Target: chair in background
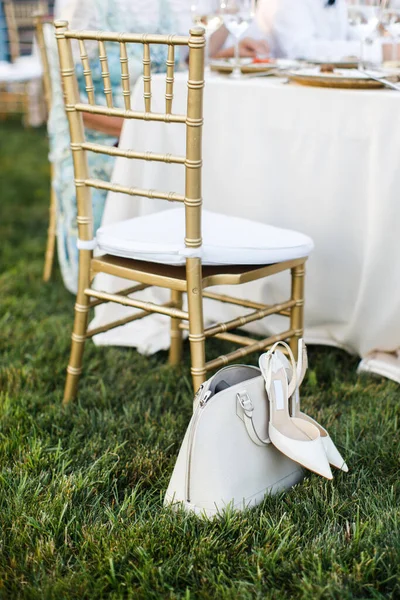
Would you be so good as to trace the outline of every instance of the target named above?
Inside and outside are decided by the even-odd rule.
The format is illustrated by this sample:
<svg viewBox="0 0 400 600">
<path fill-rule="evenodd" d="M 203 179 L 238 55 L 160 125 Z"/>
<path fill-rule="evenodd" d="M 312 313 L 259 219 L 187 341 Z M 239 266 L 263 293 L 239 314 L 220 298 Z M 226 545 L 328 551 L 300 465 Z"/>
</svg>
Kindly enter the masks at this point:
<svg viewBox="0 0 400 600">
<path fill-rule="evenodd" d="M 49 64 L 44 32 L 44 27 L 51 27 L 53 30 L 53 19 L 46 15 L 39 14 L 34 16 L 35 33 L 40 55 L 43 71 L 43 80 L 44 94 L 47 114 L 49 115 L 51 106 L 52 96 L 52 89 Z M 54 259 L 56 236 L 56 196 L 53 184 L 53 173 L 54 169 L 51 165 L 51 184 L 50 197 L 49 222 L 43 275 L 43 279 L 46 283 L 50 279 L 53 267 Z"/>
<path fill-rule="evenodd" d="M 11 63 L 1 62 L 0 67 L 0 116 L 4 117 L 9 113 L 22 113 L 24 124 L 29 125 L 31 86 L 34 81 L 40 81 L 42 74 L 42 68 L 39 56 L 38 57 L 33 43 L 34 25 L 34 13 L 48 14 L 48 3 L 42 0 L 26 1 L 3 0 L 4 10 Z M 39 106 L 38 111 L 43 113 L 43 106 Z"/>
<path fill-rule="evenodd" d="M 75 396 L 80 375 L 85 341 L 97 333 L 157 313 L 171 317 L 170 364 L 177 364 L 181 359 L 183 330 L 189 329 L 189 337 L 193 386 L 196 390 L 206 378 L 207 373 L 254 352 L 259 352 L 279 340 L 288 340 L 296 356 L 298 340 L 303 334 L 304 270 L 307 257 L 313 246 L 312 241 L 302 234 L 278 229 L 250 221 L 203 211 L 201 190 L 204 63 L 205 38 L 203 28 L 192 29 L 189 37 L 78 31 L 69 31 L 67 21 L 56 21 L 55 25 L 73 154 L 78 211 L 79 280 L 70 358 L 64 395 L 65 404 Z M 108 147 L 86 142 L 82 116 L 84 112 L 93 114 L 178 124 L 186 127 L 186 156 L 175 156 Z M 122 187 L 116 183 L 89 178 L 86 152 L 95 152 L 136 160 L 150 160 L 183 165 L 185 169 L 185 193 Z M 168 210 L 102 227 L 94 238 L 90 188 L 106 189 L 136 197 L 155 198 L 179 203 L 182 208 Z M 271 306 L 208 291 L 209 287 L 222 284 L 237 285 L 263 278 L 286 270 L 291 273 L 291 297 L 286 301 Z M 150 44 L 162 44 L 167 46 L 165 113 L 151 112 L 151 73 Z M 189 46 L 188 102 L 186 114 L 175 114 L 172 109 L 175 56 L 176 46 Z M 131 105 L 127 44 L 140 44 L 143 48 L 144 96 L 144 111 L 135 111 Z M 88 331 L 89 309 L 105 302 L 115 302 L 141 310 L 135 314 L 95 330 Z M 273 314 L 283 315 L 289 319 L 289 326 L 279 334 L 258 341 L 230 331 Z M 252 309 L 245 316 L 204 328 L 203 297 Z M 111 89 L 107 55 L 107 42 L 119 43 L 124 110 L 116 107 Z M 96 104 L 91 69 L 85 45 L 86 41 L 97 42 L 107 107 Z M 135 284 L 115 294 L 94 289 L 91 282 L 98 273 L 105 273 L 129 280 Z M 205 341 L 212 336 L 238 344 L 241 348 L 206 363 Z M 156 285 L 171 290 L 170 301 L 162 305 L 136 299 L 133 293 Z M 79 45 L 88 98 L 84 104 L 79 96 L 72 51 L 72 40 Z M 182 310 L 182 295 L 187 294 L 188 310 Z M 105 254 L 93 257 L 95 247 Z M 202 241 L 202 224 L 205 233 Z"/>
</svg>

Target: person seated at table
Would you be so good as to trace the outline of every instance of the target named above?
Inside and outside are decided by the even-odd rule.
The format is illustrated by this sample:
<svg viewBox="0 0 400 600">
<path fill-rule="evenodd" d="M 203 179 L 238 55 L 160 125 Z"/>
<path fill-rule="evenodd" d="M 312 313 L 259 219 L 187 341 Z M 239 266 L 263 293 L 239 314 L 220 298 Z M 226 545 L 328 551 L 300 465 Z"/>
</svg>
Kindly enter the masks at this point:
<svg viewBox="0 0 400 600">
<path fill-rule="evenodd" d="M 260 27 L 270 37 L 271 51 L 274 56 L 292 59 L 323 60 L 338 60 L 352 56 L 360 58 L 361 47 L 360 40 L 356 38 L 348 22 L 346 0 L 258 0 L 256 19 Z M 364 59 L 379 63 L 383 58 L 382 49 L 386 50 L 377 39 L 374 43 L 364 45 Z"/>
<path fill-rule="evenodd" d="M 55 10 L 60 18 L 68 20 L 71 29 L 102 30 L 162 33 L 176 32 L 182 35 L 187 35 L 189 30 L 193 25 L 191 17 L 190 5 L 187 0 L 135 0 L 133 6 L 131 0 L 75 0 L 56 0 Z M 240 40 L 239 48 L 241 57 L 255 57 L 259 54 L 264 55 L 269 53 L 269 46 L 255 25 L 251 25 L 248 30 L 249 34 L 255 34 L 255 38 L 247 35 Z M 234 45 L 227 45 L 227 41 L 231 41 L 228 30 L 223 26 L 211 37 L 209 52 L 210 58 L 228 58 L 234 56 Z M 119 134 L 122 123 L 122 119 L 109 120 L 105 121 L 103 116 L 91 115 L 84 115 L 85 124 L 105 133 L 112 133 Z M 109 63 L 112 85 L 120 86 L 120 73 L 119 50 L 116 46 L 110 48 L 111 56 Z M 165 70 L 166 51 L 165 47 L 152 48 L 152 69 L 156 71 Z M 128 48 L 132 54 L 129 58 L 137 64 L 133 74 L 135 79 L 142 72 L 142 51 L 138 46 Z M 99 84 L 101 80 L 101 74 L 97 68 Z M 115 73 L 115 82 L 112 77 Z"/>
<path fill-rule="evenodd" d="M 186 35 L 192 26 L 189 0 L 98 0 L 58 0 L 55 7 L 56 17 L 68 20 L 70 29 L 89 30 L 103 30 L 125 32 L 144 32 L 166 34 L 175 33 Z M 72 156 L 70 150 L 70 138 L 61 89 L 57 52 L 54 38 L 47 41 L 53 92 L 51 111 L 48 126 L 51 152 L 50 157 L 54 170 L 53 182 L 57 198 L 57 224 L 58 258 L 65 286 L 74 294 L 77 288 L 78 266 L 76 204 Z M 111 145 L 117 145 L 123 121 L 121 118 L 83 113 L 83 117 L 88 141 Z M 119 50 L 118 44 L 110 44 L 107 49 L 110 77 L 115 105 L 123 107 Z M 114 163 L 113 157 L 88 152 L 89 169 L 91 177 L 110 180 Z M 106 104 L 96 45 L 87 44 L 91 65 L 97 103 Z M 128 47 L 131 84 L 142 74 L 142 46 L 131 43 Z M 94 232 L 100 226 L 107 194 L 104 190 L 92 189 Z M 152 45 L 151 56 L 153 72 L 166 71 L 167 47 Z M 243 39 L 240 46 L 242 55 L 255 56 L 257 52 L 265 53 L 265 43 L 251 39 Z M 212 51 L 214 56 L 233 56 L 233 48 L 224 48 L 227 34 L 222 29 L 215 38 Z M 74 58 L 77 64 L 77 75 L 80 93 L 85 98 L 85 83 L 78 53 Z"/>
</svg>

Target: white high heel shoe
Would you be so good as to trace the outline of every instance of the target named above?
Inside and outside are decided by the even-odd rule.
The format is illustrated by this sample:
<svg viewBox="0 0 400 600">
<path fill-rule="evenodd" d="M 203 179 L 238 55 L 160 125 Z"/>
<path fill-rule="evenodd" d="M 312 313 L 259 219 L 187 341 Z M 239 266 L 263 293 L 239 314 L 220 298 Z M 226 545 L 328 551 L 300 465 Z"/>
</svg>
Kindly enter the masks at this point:
<svg viewBox="0 0 400 600">
<path fill-rule="evenodd" d="M 304 467 L 329 479 L 333 478 L 321 439 L 319 430 L 314 424 L 303 421 L 300 429 L 297 425 L 297 419 L 292 419 L 289 414 L 289 395 L 293 394 L 296 387 L 296 367 L 294 358 L 287 344 L 279 342 L 259 358 L 259 365 L 265 380 L 269 403 L 269 437 L 274 446 L 284 454 Z M 289 386 L 286 370 L 275 349 L 279 344 L 283 344 L 287 349 L 292 362 L 293 372 L 292 380 Z"/>
<path fill-rule="evenodd" d="M 348 468 L 343 458 L 336 447 L 329 434 L 319 423 L 300 410 L 300 396 L 299 389 L 305 375 L 308 365 L 308 359 L 306 346 L 303 339 L 299 339 L 298 346 L 298 359 L 296 371 L 296 379 L 297 383 L 293 394 L 291 397 L 291 413 L 292 417 L 295 421 L 295 425 L 307 433 L 309 423 L 315 426 L 319 429 L 321 438 L 329 463 L 333 466 L 345 472 L 348 472 Z"/>
</svg>

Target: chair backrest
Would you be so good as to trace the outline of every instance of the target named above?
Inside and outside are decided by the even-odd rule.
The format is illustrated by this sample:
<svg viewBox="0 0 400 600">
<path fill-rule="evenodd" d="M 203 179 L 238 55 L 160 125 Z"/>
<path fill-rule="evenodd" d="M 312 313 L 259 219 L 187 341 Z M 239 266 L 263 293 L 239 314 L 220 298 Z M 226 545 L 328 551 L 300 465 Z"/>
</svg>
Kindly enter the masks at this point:
<svg viewBox="0 0 400 600">
<path fill-rule="evenodd" d="M 17 2 L 14 0 L 4 0 L 4 9 L 9 45 L 9 53 L 13 62 L 21 55 L 21 50 L 25 48 L 30 50 L 32 46 L 32 34 L 34 30 L 34 15 L 39 13 L 42 14 L 48 14 L 49 8 L 47 0 L 21 0 Z M 24 38 L 26 34 L 29 38 L 25 40 L 21 38 L 21 30 L 24 30 Z"/>
<path fill-rule="evenodd" d="M 49 114 L 51 106 L 52 96 L 52 89 L 50 71 L 49 61 L 45 39 L 44 31 L 44 27 L 52 27 L 53 20 L 48 15 L 38 14 L 34 16 L 35 32 L 43 69 L 43 80 L 47 113 Z"/>
<path fill-rule="evenodd" d="M 183 203 L 185 207 L 185 245 L 190 250 L 187 255 L 198 256 L 202 242 L 201 231 L 201 209 L 202 205 L 201 184 L 204 68 L 205 37 L 203 28 L 193 28 L 188 36 L 116 33 L 92 31 L 69 31 L 67 21 L 56 21 L 55 25 L 65 99 L 65 106 L 69 122 L 74 166 L 77 201 L 79 240 L 91 241 L 93 237 L 93 225 L 90 187 L 141 197 L 153 198 Z M 176 156 L 134 151 L 86 142 L 82 116 L 82 112 L 109 116 L 186 125 L 186 156 Z M 88 151 L 134 159 L 179 164 L 185 166 L 185 194 L 147 189 L 129 188 L 101 180 L 89 178 L 87 156 Z M 151 111 L 151 60 L 150 48 L 151 44 L 167 46 L 165 106 L 165 113 L 156 113 Z M 172 109 L 175 61 L 175 48 L 182 46 L 189 46 L 188 102 L 186 114 L 174 114 Z M 127 48 L 128 44 L 140 44 L 143 50 L 144 112 L 134 111 L 131 105 L 131 91 Z M 119 43 L 121 82 L 124 109 L 115 107 L 111 85 L 106 46 L 107 42 Z M 106 107 L 96 103 L 91 67 L 85 45 L 85 41 L 97 41 Z M 88 101 L 83 103 L 79 94 L 72 49 L 71 40 L 78 40 Z"/>
</svg>

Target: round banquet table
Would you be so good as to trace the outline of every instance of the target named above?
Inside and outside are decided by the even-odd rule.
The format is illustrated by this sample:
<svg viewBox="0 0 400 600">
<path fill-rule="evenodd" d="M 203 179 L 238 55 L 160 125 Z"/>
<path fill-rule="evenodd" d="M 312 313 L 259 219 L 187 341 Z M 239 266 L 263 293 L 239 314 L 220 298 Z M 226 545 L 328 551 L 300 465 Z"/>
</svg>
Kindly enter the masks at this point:
<svg viewBox="0 0 400 600">
<path fill-rule="evenodd" d="M 344 90 L 303 87 L 275 78 L 250 78 L 237 81 L 222 75 L 207 74 L 204 100 L 203 177 L 204 207 L 215 212 L 243 217 L 304 232 L 314 239 L 315 249 L 307 264 L 305 326 L 305 342 L 338 346 L 362 357 L 361 370 L 376 372 L 400 382 L 400 235 L 400 168 L 400 93 L 387 90 Z M 184 193 L 184 170 L 182 166 L 117 158 L 113 177 L 113 183 Z M 123 126 L 119 147 L 185 155 L 185 126 L 129 120 Z M 96 344 L 136 346 L 141 352 L 150 353 L 169 346 L 167 317 L 153 316 L 93 337 Z M 103 225 L 171 207 L 170 203 L 109 193 L 103 219 Z M 230 293 L 268 303 L 278 301 L 288 293 L 288 274 L 243 286 L 231 287 Z M 238 308 L 207 301 L 205 311 L 207 322 L 232 319 L 238 314 Z M 133 310 L 115 305 L 97 307 L 92 327 L 98 327 Z M 185 113 L 187 74 L 178 73 L 175 80 L 173 113 Z M 152 78 L 152 111 L 165 111 L 165 76 L 157 75 Z M 264 335 L 276 331 L 279 316 L 254 324 L 252 331 Z M 125 286 L 102 274 L 95 283 L 99 288 L 114 291 Z M 143 85 L 140 80 L 133 91 L 133 109 L 143 110 Z M 142 293 L 148 298 L 165 301 L 166 290 Z"/>
</svg>

